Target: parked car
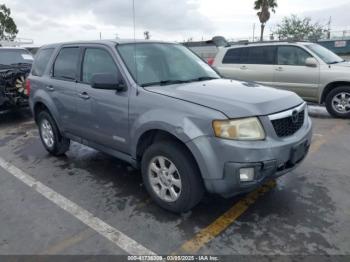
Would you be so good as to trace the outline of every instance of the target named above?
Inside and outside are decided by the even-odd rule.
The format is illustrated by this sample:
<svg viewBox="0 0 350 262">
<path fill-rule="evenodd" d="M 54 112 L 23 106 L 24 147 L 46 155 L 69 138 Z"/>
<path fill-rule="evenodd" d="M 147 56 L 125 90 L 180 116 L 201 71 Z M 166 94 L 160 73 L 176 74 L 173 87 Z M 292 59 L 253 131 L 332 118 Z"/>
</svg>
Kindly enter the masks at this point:
<svg viewBox="0 0 350 262">
<path fill-rule="evenodd" d="M 0 47 L 0 111 L 4 111 L 13 109 L 17 109 L 28 105 L 28 101 L 27 90 L 25 84 L 25 79 L 29 74 L 33 60 L 33 56 L 26 50 L 22 48 L 14 48 L 10 47 L 6 48 Z"/>
<path fill-rule="evenodd" d="M 315 43 L 303 42 L 271 42 L 269 43 L 261 43 L 221 48 L 215 58 L 213 65 L 224 77 L 237 79 L 245 81 L 254 81 L 266 85 L 295 92 L 307 101 L 323 104 L 325 103 L 328 112 L 335 117 L 346 118 L 350 118 L 350 63 L 341 58 L 329 50 Z"/>
<path fill-rule="evenodd" d="M 30 90 L 30 106 L 39 128 L 40 137 L 46 150 L 54 155 L 64 154 L 73 140 L 115 156 L 141 169 L 145 187 L 157 204 L 170 211 L 181 212 L 191 209 L 200 201 L 205 190 L 227 197 L 252 190 L 269 179 L 273 179 L 294 169 L 306 156 L 311 141 L 312 127 L 305 102 L 294 93 L 261 86 L 256 84 L 223 79 L 209 66 L 188 49 L 180 44 L 148 41 L 135 42 L 117 40 L 113 41 L 80 42 L 46 45 L 38 51 L 28 83 Z"/>
</svg>

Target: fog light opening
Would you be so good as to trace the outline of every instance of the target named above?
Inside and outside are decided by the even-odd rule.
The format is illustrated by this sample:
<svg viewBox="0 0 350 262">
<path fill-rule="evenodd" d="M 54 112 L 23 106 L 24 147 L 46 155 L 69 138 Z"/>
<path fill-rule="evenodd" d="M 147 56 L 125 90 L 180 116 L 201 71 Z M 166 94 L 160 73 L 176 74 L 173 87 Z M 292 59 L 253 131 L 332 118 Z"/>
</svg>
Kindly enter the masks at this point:
<svg viewBox="0 0 350 262">
<path fill-rule="evenodd" d="M 247 182 L 252 181 L 254 180 L 255 170 L 254 168 L 241 168 L 240 171 L 240 181 L 243 182 Z"/>
</svg>

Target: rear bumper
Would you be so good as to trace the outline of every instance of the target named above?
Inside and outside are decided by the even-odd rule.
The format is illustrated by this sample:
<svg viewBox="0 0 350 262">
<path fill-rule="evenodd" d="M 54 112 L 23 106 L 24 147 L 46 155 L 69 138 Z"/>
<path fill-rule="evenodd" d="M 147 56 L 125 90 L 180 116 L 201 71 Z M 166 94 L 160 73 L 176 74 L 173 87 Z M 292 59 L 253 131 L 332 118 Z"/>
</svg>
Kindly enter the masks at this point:
<svg viewBox="0 0 350 262">
<path fill-rule="evenodd" d="M 23 108 L 27 108 L 29 106 L 28 99 L 25 99 L 23 98 L 15 104 L 5 103 L 0 104 L 0 112 L 9 111 Z"/>
<path fill-rule="evenodd" d="M 202 175 L 204 183 L 208 192 L 219 194 L 226 197 L 253 190 L 267 180 L 281 176 L 297 167 L 306 156 L 311 142 L 312 134 L 312 126 L 310 118 L 306 117 L 306 123 L 301 129 L 292 136 L 287 138 L 278 138 L 275 136 L 269 136 L 263 141 L 237 141 L 220 139 L 215 137 L 199 137 L 189 142 L 188 145 L 193 154 L 196 159 Z M 241 182 L 239 174 L 241 168 L 254 168 L 255 172 L 254 180 L 250 182 Z M 304 147 L 302 155 L 295 159 L 295 148 Z"/>
</svg>

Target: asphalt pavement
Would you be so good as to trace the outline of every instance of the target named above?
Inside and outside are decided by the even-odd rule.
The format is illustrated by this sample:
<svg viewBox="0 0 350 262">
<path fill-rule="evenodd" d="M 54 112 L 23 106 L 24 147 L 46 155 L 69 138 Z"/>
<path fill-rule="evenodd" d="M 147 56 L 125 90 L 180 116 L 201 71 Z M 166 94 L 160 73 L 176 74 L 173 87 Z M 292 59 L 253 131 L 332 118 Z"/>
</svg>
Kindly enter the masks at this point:
<svg viewBox="0 0 350 262">
<path fill-rule="evenodd" d="M 44 149 L 38 137 L 38 132 L 29 112 L 25 111 L 0 115 L 0 254 L 51 254 L 90 255 L 127 254 L 134 249 L 136 253 L 143 250 L 155 254 L 278 255 L 350 255 L 350 143 L 350 120 L 332 119 L 323 107 L 311 106 L 310 112 L 314 126 L 314 136 L 308 157 L 297 169 L 251 193 L 228 199 L 207 195 L 199 205 L 188 213 L 177 215 L 163 210 L 153 203 L 146 192 L 139 172 L 120 160 L 76 143 L 72 144 L 66 156 L 56 158 L 49 155 Z"/>
</svg>

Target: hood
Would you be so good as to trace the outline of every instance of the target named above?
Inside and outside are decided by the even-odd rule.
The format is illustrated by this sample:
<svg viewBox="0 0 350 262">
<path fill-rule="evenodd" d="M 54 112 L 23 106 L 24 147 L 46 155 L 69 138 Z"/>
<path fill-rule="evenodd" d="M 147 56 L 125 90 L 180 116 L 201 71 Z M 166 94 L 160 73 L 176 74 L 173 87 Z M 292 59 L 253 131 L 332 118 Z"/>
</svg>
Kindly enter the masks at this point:
<svg viewBox="0 0 350 262">
<path fill-rule="evenodd" d="M 345 61 L 340 63 L 334 64 L 330 65 L 332 66 L 339 67 L 350 67 L 350 62 L 349 61 Z"/>
<path fill-rule="evenodd" d="M 146 90 L 168 96 L 194 103 L 220 111 L 230 118 L 236 118 L 254 116 L 267 115 L 286 110 L 301 104 L 303 101 L 300 97 L 293 93 L 288 91 L 284 91 L 262 86 L 258 84 L 225 79 L 218 79 L 206 81 L 172 85 L 158 86 L 153 86 L 145 87 Z"/>
</svg>

